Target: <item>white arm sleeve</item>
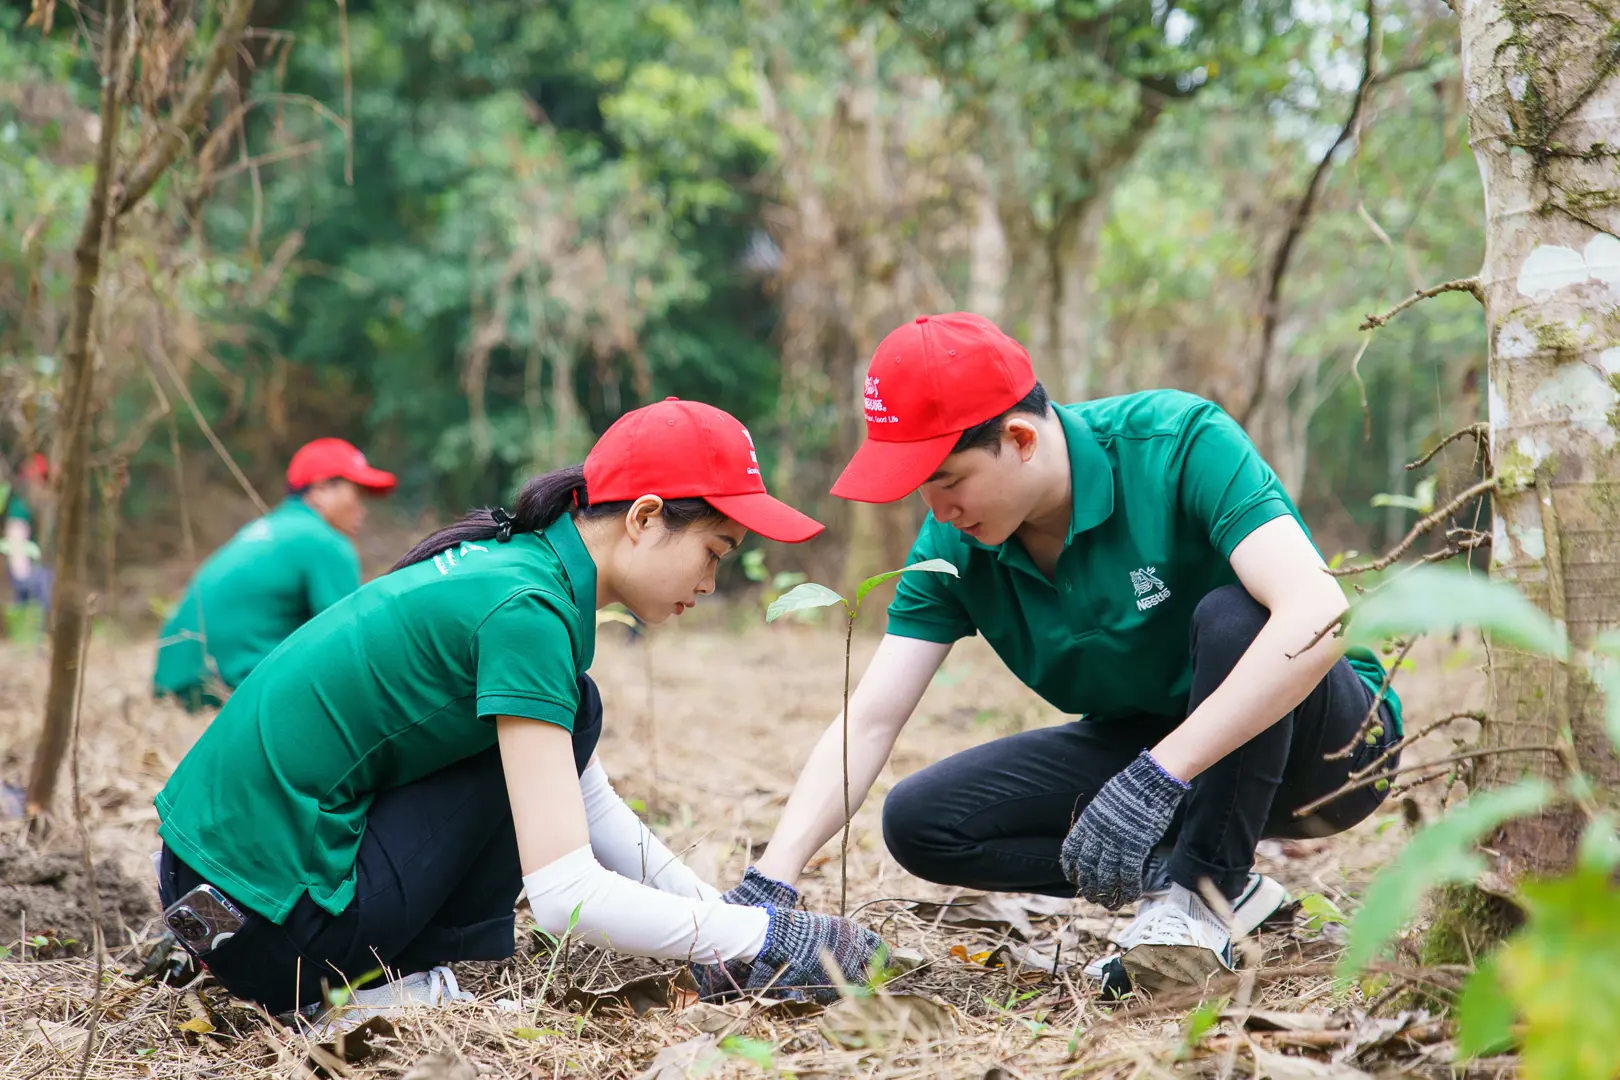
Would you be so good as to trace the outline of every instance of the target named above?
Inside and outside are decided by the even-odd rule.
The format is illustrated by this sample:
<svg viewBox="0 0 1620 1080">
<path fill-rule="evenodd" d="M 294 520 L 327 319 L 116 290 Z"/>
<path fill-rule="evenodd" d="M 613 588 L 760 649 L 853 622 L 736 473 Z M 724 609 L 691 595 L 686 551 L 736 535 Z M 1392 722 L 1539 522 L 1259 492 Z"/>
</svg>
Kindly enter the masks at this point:
<svg viewBox="0 0 1620 1080">
<path fill-rule="evenodd" d="M 609 871 L 595 859 L 590 846 L 586 844 L 522 879 L 537 926 L 558 938 L 569 933 L 569 925 L 578 911 L 570 936 L 585 943 L 637 955 L 710 964 L 727 960 L 752 960 L 764 946 L 769 916 L 765 908 L 726 904 L 719 900 L 696 900 L 660 892 Z"/>
<path fill-rule="evenodd" d="M 711 900 L 719 897 L 719 891 L 698 877 L 650 831 L 615 791 L 599 761 L 592 761 L 579 779 L 587 817 L 591 849 L 602 865 L 613 872 L 666 893 L 698 900 Z"/>
</svg>

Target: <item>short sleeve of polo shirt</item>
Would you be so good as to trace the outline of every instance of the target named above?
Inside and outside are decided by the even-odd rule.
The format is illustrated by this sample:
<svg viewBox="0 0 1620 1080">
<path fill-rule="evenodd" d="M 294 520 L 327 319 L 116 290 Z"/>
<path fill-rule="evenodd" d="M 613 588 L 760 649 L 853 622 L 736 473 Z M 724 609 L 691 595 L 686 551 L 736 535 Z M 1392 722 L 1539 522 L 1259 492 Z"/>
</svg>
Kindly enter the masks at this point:
<svg viewBox="0 0 1620 1080">
<path fill-rule="evenodd" d="M 502 714 L 551 722 L 572 732 L 578 704 L 578 685 L 574 646 L 570 630 L 571 611 L 562 602 L 539 592 L 522 592 L 504 601 L 485 618 L 473 634 L 478 716 L 486 721 Z"/>
<path fill-rule="evenodd" d="M 1253 531 L 1270 520 L 1293 513 L 1279 480 L 1237 422 L 1213 404 L 1197 411 L 1186 430 L 1179 481 L 1179 497 L 1183 512 L 1206 533 L 1213 547 L 1225 558 Z"/>
<path fill-rule="evenodd" d="M 899 575 L 896 585 L 896 593 L 887 610 L 887 634 L 949 645 L 961 638 L 973 636 L 978 629 L 951 585 L 955 579 L 939 573 L 917 572 Z M 924 525 L 907 558 L 906 565 L 937 558 L 953 563 L 960 571 L 962 559 L 955 551 L 942 550 L 933 523 Z"/>
</svg>

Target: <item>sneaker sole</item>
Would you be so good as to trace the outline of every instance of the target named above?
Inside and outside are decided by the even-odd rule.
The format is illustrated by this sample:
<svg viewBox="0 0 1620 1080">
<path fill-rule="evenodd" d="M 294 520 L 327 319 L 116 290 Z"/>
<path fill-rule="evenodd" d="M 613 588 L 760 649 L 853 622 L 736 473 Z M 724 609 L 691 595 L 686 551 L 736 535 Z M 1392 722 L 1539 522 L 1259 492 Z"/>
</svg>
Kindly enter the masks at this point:
<svg viewBox="0 0 1620 1080">
<path fill-rule="evenodd" d="M 1123 968 L 1133 987 L 1156 994 L 1170 987 L 1184 986 L 1203 987 L 1215 975 L 1229 973 L 1232 969 L 1212 950 L 1203 946 L 1143 944 L 1132 948 L 1123 955 Z"/>
</svg>

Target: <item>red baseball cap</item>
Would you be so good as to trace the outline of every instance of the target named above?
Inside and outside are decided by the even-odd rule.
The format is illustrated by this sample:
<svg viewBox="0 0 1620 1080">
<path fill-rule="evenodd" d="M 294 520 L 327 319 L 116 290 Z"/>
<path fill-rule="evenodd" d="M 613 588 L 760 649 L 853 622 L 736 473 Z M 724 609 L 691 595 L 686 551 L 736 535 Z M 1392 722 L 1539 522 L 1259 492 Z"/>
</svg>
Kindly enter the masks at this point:
<svg viewBox="0 0 1620 1080">
<path fill-rule="evenodd" d="M 307 443 L 293 455 L 287 471 L 287 482 L 290 488 L 297 490 L 331 479 L 344 479 L 377 494 L 385 494 L 395 489 L 397 481 L 393 474 L 371 467 L 362 453 L 350 443 L 336 438 L 321 438 Z"/>
<path fill-rule="evenodd" d="M 33 453 L 23 467 L 22 472 L 23 477 L 44 481 L 49 479 L 50 469 L 48 460 L 43 453 Z"/>
<path fill-rule="evenodd" d="M 1031 391 L 1037 379 L 1027 350 L 984 317 L 961 312 L 921 317 L 894 330 L 880 343 L 870 363 L 865 382 L 864 409 L 867 437 L 830 491 L 836 496 L 859 502 L 882 503 L 897 501 L 921 487 L 949 456 L 961 432 L 1004 413 Z"/>
<path fill-rule="evenodd" d="M 825 526 L 767 494 L 751 436 L 741 422 L 722 410 L 706 404 L 671 397 L 622 415 L 600 438 L 584 461 L 585 492 L 593 503 L 629 501 L 651 493 L 666 499 L 700 497 L 745 527 L 775 541 L 800 543 L 820 533 Z"/>
</svg>

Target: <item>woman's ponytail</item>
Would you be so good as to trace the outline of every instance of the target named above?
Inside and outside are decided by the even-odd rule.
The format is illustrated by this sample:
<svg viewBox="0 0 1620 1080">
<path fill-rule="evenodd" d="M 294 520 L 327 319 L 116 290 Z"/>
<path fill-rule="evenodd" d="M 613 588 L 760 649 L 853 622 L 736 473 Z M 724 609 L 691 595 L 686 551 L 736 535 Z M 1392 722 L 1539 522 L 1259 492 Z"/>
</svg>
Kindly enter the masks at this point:
<svg viewBox="0 0 1620 1080">
<path fill-rule="evenodd" d="M 583 465 L 575 465 L 533 477 L 522 488 L 511 514 L 500 508 L 485 508 L 473 510 L 456 522 L 432 534 L 415 545 L 391 568 L 390 572 L 427 560 L 462 543 L 495 540 L 503 542 L 515 534 L 542 530 L 573 509 L 587 505 Z"/>
</svg>

